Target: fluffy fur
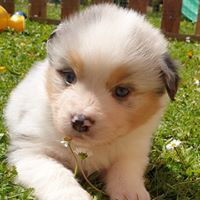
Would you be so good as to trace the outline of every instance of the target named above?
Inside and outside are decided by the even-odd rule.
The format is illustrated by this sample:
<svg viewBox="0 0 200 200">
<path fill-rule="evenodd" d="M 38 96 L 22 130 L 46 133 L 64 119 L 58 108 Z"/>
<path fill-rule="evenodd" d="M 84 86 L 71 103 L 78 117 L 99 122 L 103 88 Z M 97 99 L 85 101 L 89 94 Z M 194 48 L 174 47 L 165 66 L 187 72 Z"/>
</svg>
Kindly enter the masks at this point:
<svg viewBox="0 0 200 200">
<path fill-rule="evenodd" d="M 143 175 L 147 164 L 152 135 L 159 123 L 160 118 L 169 99 L 167 93 L 173 99 L 177 89 L 178 77 L 174 64 L 170 59 L 167 53 L 167 44 L 161 33 L 146 22 L 144 18 L 132 10 L 126 10 L 113 5 L 104 4 L 99 6 L 95 5 L 61 23 L 51 36 L 47 45 L 48 55 L 46 60 L 35 65 L 20 84 L 15 88 L 10 97 L 5 113 L 6 120 L 11 140 L 8 156 L 9 163 L 16 166 L 18 174 L 16 181 L 24 186 L 34 188 L 36 197 L 41 200 L 87 200 L 91 199 L 90 195 L 82 188 L 73 176 L 74 160 L 68 148 L 64 147 L 60 142 L 67 134 L 72 138 L 73 149 L 83 149 L 92 153 L 82 164 L 85 172 L 89 174 L 96 170 L 105 172 L 103 176 L 106 186 L 106 191 L 111 199 L 126 200 L 149 200 L 150 197 L 144 186 Z M 71 126 L 71 117 L 75 114 L 82 114 L 90 118 L 94 123 L 90 124 L 89 131 L 80 133 Z M 64 82 L 64 77 L 59 73 L 67 68 L 72 68 L 76 75 L 77 79 L 75 83 L 68 85 Z M 114 95 L 115 89 L 119 84 L 130 89 L 128 97 L 119 99 Z"/>
</svg>

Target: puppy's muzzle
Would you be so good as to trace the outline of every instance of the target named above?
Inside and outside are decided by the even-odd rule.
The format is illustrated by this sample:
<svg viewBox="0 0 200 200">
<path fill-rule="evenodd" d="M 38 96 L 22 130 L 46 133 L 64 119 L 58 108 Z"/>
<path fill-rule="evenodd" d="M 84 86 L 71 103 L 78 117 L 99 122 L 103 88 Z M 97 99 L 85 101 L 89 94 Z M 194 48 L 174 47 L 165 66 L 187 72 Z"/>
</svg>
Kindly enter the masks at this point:
<svg viewBox="0 0 200 200">
<path fill-rule="evenodd" d="M 85 132 L 89 131 L 90 127 L 94 124 L 94 120 L 93 120 L 89 117 L 84 116 L 86 115 L 80 114 L 76 114 L 74 115 L 73 115 L 71 119 L 71 123 L 73 128 L 74 129 L 79 132 Z"/>
</svg>

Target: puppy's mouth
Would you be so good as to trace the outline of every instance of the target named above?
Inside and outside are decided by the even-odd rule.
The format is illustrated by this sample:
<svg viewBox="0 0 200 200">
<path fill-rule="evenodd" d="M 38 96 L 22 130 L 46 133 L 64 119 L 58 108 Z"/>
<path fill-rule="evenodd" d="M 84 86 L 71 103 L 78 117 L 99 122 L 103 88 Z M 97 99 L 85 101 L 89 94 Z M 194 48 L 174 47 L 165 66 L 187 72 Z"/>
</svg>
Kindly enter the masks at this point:
<svg viewBox="0 0 200 200">
<path fill-rule="evenodd" d="M 86 148 L 91 148 L 89 147 L 93 146 L 95 139 L 93 134 L 89 132 L 78 132 L 72 131 L 74 132 L 70 132 L 70 134 L 67 134 L 65 135 L 70 137 L 72 142 L 77 146 L 83 147 Z"/>
<path fill-rule="evenodd" d="M 110 145 L 113 141 L 111 137 L 109 137 L 109 132 L 108 135 L 107 133 L 108 137 L 105 137 L 105 131 L 104 134 L 102 134 L 98 131 L 92 130 L 87 131 L 89 132 L 78 132 L 73 130 L 73 132 L 72 130 L 69 135 L 69 132 L 66 132 L 66 136 L 69 136 L 71 139 L 74 145 L 81 147 L 88 148 L 92 149 L 95 148 L 106 145 Z"/>
<path fill-rule="evenodd" d="M 77 130 L 76 133 L 80 135 L 85 133 L 89 131 L 89 127 L 87 126 L 78 126 L 78 127 L 75 125 L 73 125 L 73 128 Z"/>
<path fill-rule="evenodd" d="M 72 139 L 77 140 L 75 139 L 82 140 L 86 140 L 88 138 L 92 138 L 90 139 L 94 138 L 94 132 L 90 130 L 90 128 L 86 126 L 82 126 L 84 127 L 78 127 L 77 130 L 74 130 L 74 128 L 70 129 L 70 131 L 66 131 L 65 133 L 66 135 L 71 137 Z"/>
</svg>

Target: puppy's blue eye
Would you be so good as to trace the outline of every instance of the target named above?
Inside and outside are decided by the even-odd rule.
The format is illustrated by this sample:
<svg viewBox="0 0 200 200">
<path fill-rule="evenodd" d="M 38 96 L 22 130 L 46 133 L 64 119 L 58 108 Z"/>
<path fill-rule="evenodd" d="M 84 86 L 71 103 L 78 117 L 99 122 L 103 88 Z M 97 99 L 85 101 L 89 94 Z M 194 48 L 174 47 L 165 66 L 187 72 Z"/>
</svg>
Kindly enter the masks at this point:
<svg viewBox="0 0 200 200">
<path fill-rule="evenodd" d="M 68 71 L 70 72 L 65 72 L 65 82 L 68 84 L 73 84 L 76 80 L 76 76 L 74 72 L 72 71 Z"/>
<path fill-rule="evenodd" d="M 69 85 L 74 84 L 76 81 L 76 75 L 74 71 L 70 68 L 68 69 L 67 69 L 60 71 L 60 72 L 63 77 L 66 84 Z"/>
<path fill-rule="evenodd" d="M 123 98 L 129 95 L 130 91 L 128 88 L 121 86 L 117 86 L 116 88 L 115 86 L 114 92 L 114 96 L 118 98 Z"/>
</svg>

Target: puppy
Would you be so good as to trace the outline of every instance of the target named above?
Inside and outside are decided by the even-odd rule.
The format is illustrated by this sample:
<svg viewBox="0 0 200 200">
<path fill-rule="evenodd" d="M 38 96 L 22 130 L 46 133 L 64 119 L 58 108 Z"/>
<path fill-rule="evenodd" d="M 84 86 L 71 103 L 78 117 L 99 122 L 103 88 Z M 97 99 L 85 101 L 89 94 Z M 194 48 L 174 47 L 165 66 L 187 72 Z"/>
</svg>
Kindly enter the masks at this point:
<svg viewBox="0 0 200 200">
<path fill-rule="evenodd" d="M 6 120 L 11 140 L 8 156 L 9 165 L 15 165 L 18 173 L 16 181 L 26 187 L 34 188 L 35 194 L 39 200 L 88 200 L 92 197 L 81 187 L 74 177 L 73 171 L 75 166 L 73 156 L 69 149 L 59 142 L 66 136 L 71 137 L 71 144 L 74 150 L 80 149 L 91 155 L 81 163 L 84 172 L 90 174 L 95 171 L 104 172 L 105 190 L 112 200 L 149 200 L 150 196 L 145 188 L 143 175 L 148 162 L 148 156 L 151 144 L 152 134 L 158 125 L 163 112 L 169 100 L 174 98 L 179 80 L 176 67 L 167 52 L 167 43 L 162 34 L 146 22 L 144 18 L 132 10 L 128 10 L 109 4 L 94 5 L 61 23 L 48 40 L 47 47 L 48 56 L 45 60 L 35 65 L 24 79 L 11 94 L 5 113 Z"/>
</svg>

